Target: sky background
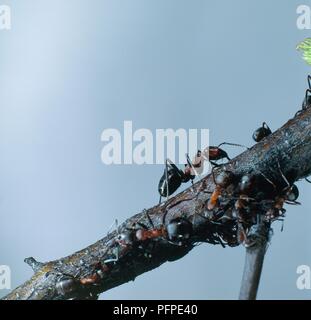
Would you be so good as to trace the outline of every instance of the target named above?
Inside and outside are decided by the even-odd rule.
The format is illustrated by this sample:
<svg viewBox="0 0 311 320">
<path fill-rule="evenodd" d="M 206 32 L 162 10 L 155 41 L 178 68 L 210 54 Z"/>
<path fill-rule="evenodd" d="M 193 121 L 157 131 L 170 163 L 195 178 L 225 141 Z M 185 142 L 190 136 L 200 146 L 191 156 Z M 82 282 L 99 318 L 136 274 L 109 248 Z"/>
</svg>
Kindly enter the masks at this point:
<svg viewBox="0 0 311 320">
<path fill-rule="evenodd" d="M 107 128 L 123 129 L 123 120 L 133 120 L 134 129 L 147 128 L 153 131 L 158 128 L 209 128 L 212 145 L 226 141 L 252 145 L 252 132 L 265 120 L 272 129 L 277 129 L 295 114 L 301 104 L 307 84 L 306 77 L 311 71 L 295 49 L 298 42 L 311 35 L 311 30 L 301 31 L 296 28 L 296 8 L 302 1 L 260 1 L 238 0 L 234 1 L 172 0 L 97 0 L 89 1 L 75 0 L 15 1 L 5 0 L 12 10 L 12 31 L 0 31 L 0 265 L 9 265 L 12 270 L 12 286 L 16 287 L 32 275 L 32 271 L 22 260 L 31 255 L 41 261 L 49 261 L 72 253 L 103 237 L 116 217 L 120 221 L 158 202 L 157 183 L 164 169 L 161 165 L 105 166 L 101 161 L 101 132 Z M 142 275 L 132 282 L 113 289 L 101 295 L 101 299 L 237 299 L 243 269 L 245 249 L 202 245 L 177 262 L 167 263 L 153 271 Z M 311 266 L 311 184 L 299 182 L 302 206 L 289 207 L 283 233 L 279 222 L 273 225 L 274 235 L 266 257 L 258 299 L 311 299 L 311 290 L 301 291 L 296 288 L 296 268 L 303 264 Z M 232 157 L 242 150 L 234 148 L 225 148 Z M 9 292 L 2 289 L 0 297 Z"/>
</svg>

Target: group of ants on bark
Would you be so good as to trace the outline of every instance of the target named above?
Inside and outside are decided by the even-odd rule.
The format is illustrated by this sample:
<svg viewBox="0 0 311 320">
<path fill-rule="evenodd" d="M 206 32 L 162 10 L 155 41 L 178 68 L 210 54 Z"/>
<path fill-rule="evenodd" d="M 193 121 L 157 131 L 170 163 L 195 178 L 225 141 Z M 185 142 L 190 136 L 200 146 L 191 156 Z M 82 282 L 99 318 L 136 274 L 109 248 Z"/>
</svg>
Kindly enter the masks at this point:
<svg viewBox="0 0 311 320">
<path fill-rule="evenodd" d="M 206 210 L 211 213 L 210 221 L 217 223 L 224 223 L 229 222 L 231 227 L 230 231 L 236 233 L 218 242 L 224 245 L 234 246 L 242 244 L 246 247 L 250 247 L 256 244 L 256 240 L 259 220 L 263 221 L 269 225 L 274 221 L 278 220 L 282 221 L 285 214 L 284 203 L 295 205 L 300 204 L 297 200 L 299 196 L 298 187 L 293 183 L 291 178 L 284 175 L 281 169 L 280 163 L 278 163 L 277 174 L 281 176 L 283 183 L 276 182 L 270 177 L 261 172 L 257 174 L 246 174 L 242 176 L 236 176 L 231 171 L 227 170 L 225 164 L 219 164 L 218 160 L 230 159 L 226 151 L 220 148 L 224 145 L 238 146 L 248 148 L 242 145 L 224 142 L 217 146 L 210 146 L 203 150 L 198 150 L 192 162 L 187 154 L 185 167 L 181 170 L 168 158 L 165 163 L 165 170 L 159 181 L 158 190 L 160 197 L 160 207 L 162 198 L 168 199 L 184 183 L 191 182 L 193 184 L 195 177 L 203 172 L 204 162 L 209 161 L 212 166 L 211 174 L 215 188 L 211 191 L 206 191 L 209 195 L 206 205 Z M 147 211 L 145 211 L 149 227 L 144 223 L 137 221 L 129 228 L 123 228 L 122 232 L 118 232 L 114 240 L 117 245 L 117 252 L 110 258 L 98 263 L 94 268 L 94 273 L 78 280 L 71 277 L 63 277 L 56 283 L 56 293 L 64 298 L 73 297 L 81 286 L 88 288 L 93 285 L 100 284 L 115 263 L 119 262 L 133 246 L 142 247 L 146 244 L 161 239 L 171 244 L 181 247 L 193 246 L 193 223 L 185 217 L 174 218 L 156 228 Z M 258 143 L 273 133 L 265 121 L 253 134 L 253 140 Z M 311 106 L 311 76 L 308 76 L 308 85 L 302 105 L 302 109 L 295 114 L 297 115 Z M 42 265 L 31 257 L 24 260 L 36 270 Z"/>
</svg>

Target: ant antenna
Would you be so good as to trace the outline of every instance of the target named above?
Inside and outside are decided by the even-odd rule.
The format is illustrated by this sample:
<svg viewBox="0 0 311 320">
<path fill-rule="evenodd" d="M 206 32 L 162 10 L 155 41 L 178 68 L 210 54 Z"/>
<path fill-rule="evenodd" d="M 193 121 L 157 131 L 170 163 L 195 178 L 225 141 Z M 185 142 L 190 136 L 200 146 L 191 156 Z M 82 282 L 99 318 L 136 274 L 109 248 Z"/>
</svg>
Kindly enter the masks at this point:
<svg viewBox="0 0 311 320">
<path fill-rule="evenodd" d="M 267 129 L 271 131 L 271 130 L 267 124 L 268 123 L 264 122 L 263 123 L 262 127 Z"/>
<path fill-rule="evenodd" d="M 148 221 L 152 228 L 154 228 L 154 225 L 152 220 L 147 210 L 145 209 L 144 208 L 144 213 L 146 216 L 148 220 Z"/>
<path fill-rule="evenodd" d="M 116 230 L 119 235 L 118 220 L 119 219 L 115 219 L 115 220 L 109 228 L 107 232 L 108 235 L 111 231 L 112 231 L 115 226 L 116 228 Z"/>
<path fill-rule="evenodd" d="M 188 153 L 185 154 L 187 162 L 187 163 L 190 167 L 194 169 L 193 166 L 192 162 L 191 161 Z"/>
<path fill-rule="evenodd" d="M 266 181 L 274 187 L 274 189 L 276 189 L 276 185 L 263 173 L 260 171 L 258 172 L 264 177 Z"/>
<path fill-rule="evenodd" d="M 284 219 L 282 219 L 281 222 L 282 222 L 281 231 L 282 233 L 284 229 Z"/>
<path fill-rule="evenodd" d="M 224 142 L 218 145 L 218 147 L 219 147 L 223 145 L 227 145 L 240 147 L 244 148 L 249 149 L 247 146 L 239 144 L 231 143 Z"/>
</svg>

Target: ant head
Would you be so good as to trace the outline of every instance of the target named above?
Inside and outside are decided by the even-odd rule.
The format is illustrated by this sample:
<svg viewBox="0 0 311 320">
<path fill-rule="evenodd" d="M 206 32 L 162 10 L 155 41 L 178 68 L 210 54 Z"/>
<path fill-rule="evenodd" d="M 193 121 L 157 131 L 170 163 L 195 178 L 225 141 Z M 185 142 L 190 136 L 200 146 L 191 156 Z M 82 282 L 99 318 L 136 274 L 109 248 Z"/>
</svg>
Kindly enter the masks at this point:
<svg viewBox="0 0 311 320">
<path fill-rule="evenodd" d="M 254 181 L 254 176 L 250 175 L 251 174 L 247 174 L 243 176 L 242 177 L 240 181 L 239 188 L 241 190 L 238 190 L 242 193 L 248 194 L 252 189 Z"/>
<path fill-rule="evenodd" d="M 221 186 L 219 187 L 225 188 L 231 184 L 233 182 L 234 178 L 234 174 L 230 171 L 222 171 L 215 177 L 215 181 L 216 185 Z"/>
<path fill-rule="evenodd" d="M 172 219 L 167 226 L 167 233 L 169 240 L 173 242 L 182 243 L 188 240 L 191 236 L 193 231 L 193 227 L 191 222 L 189 220 L 182 218 L 175 218 L 177 219 Z"/>
<path fill-rule="evenodd" d="M 286 194 L 286 197 L 288 201 L 294 202 L 298 199 L 299 195 L 299 190 L 298 188 L 294 183 L 288 190 Z"/>
<path fill-rule="evenodd" d="M 126 244 L 132 244 L 134 239 L 134 235 L 133 230 L 128 230 L 118 235 L 118 241 L 123 243 Z"/>
</svg>

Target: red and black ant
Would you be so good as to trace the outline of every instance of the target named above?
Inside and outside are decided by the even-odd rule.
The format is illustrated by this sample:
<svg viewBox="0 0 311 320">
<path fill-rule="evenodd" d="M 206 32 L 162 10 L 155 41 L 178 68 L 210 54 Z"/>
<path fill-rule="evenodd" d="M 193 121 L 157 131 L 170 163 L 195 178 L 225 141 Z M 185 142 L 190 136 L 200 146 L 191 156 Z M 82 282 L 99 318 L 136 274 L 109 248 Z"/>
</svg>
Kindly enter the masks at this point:
<svg viewBox="0 0 311 320">
<path fill-rule="evenodd" d="M 294 184 L 290 184 L 290 183 L 282 171 L 280 165 L 279 161 L 278 163 L 278 168 L 284 182 L 285 182 L 286 186 L 286 187 L 281 190 L 275 197 L 272 201 L 265 201 L 266 203 L 272 202 L 272 207 L 269 208 L 266 214 L 267 218 L 270 220 L 272 220 L 281 216 L 285 214 L 286 210 L 284 208 L 284 204 L 299 205 L 301 204 L 296 200 L 299 198 L 299 191 L 298 187 Z M 269 179 L 267 177 L 263 175 L 267 182 L 272 186 L 276 193 L 277 190 L 277 186 Z"/>
<path fill-rule="evenodd" d="M 166 215 L 164 215 L 162 225 L 159 227 L 155 227 L 151 218 L 146 209 L 144 213 L 147 218 L 149 225 L 149 227 L 145 224 L 139 221 L 135 222 L 131 227 L 125 228 L 122 232 L 118 232 L 117 236 L 115 240 L 115 245 L 111 254 L 113 257 L 105 260 L 103 264 L 117 263 L 134 245 L 145 250 L 150 241 L 155 245 L 155 241 L 162 239 L 172 244 L 180 246 L 182 245 L 186 245 L 192 233 L 192 223 L 186 219 L 181 217 L 170 220 L 168 224 L 165 223 L 165 219 Z M 148 257 L 151 257 L 151 254 L 144 254 Z M 94 279 L 98 278 L 95 274 Z"/>
<path fill-rule="evenodd" d="M 215 187 L 214 191 L 212 193 L 207 205 L 207 209 L 210 211 L 214 209 L 217 205 L 218 203 L 218 199 L 222 193 L 223 190 L 233 183 L 234 177 L 233 173 L 230 171 L 224 171 L 220 172 L 215 178 L 214 171 L 212 171 L 213 179 L 214 179 Z"/>
<path fill-rule="evenodd" d="M 84 278 L 80 279 L 80 284 L 85 285 L 91 285 L 100 283 L 101 281 L 104 277 L 105 273 L 106 273 L 109 271 L 109 267 L 105 264 L 101 264 L 100 262 L 96 264 L 95 263 L 94 270 L 95 272 L 91 275 Z"/>
<path fill-rule="evenodd" d="M 159 182 L 158 187 L 158 191 L 160 195 L 160 203 L 163 196 L 167 198 L 171 195 L 180 187 L 182 183 L 186 183 L 190 181 L 193 183 L 195 176 L 201 174 L 204 168 L 204 162 L 208 161 L 217 168 L 220 165 L 215 162 L 224 159 L 231 160 L 228 155 L 227 152 L 220 148 L 220 146 L 225 145 L 235 146 L 247 148 L 248 147 L 238 144 L 228 143 L 224 142 L 217 146 L 212 146 L 208 147 L 202 151 L 199 149 L 193 161 L 191 161 L 187 153 L 187 163 L 184 170 L 179 169 L 170 159 L 166 160 L 164 172 Z"/>
<path fill-rule="evenodd" d="M 222 145 L 226 145 L 233 146 L 242 147 L 248 149 L 246 146 L 238 144 L 223 142 L 225 143 L 222 143 L 217 146 L 210 146 L 203 150 L 203 156 L 208 159 L 209 159 L 209 162 L 216 167 L 219 167 L 219 164 L 215 162 L 221 160 L 223 159 L 227 159 L 229 161 L 231 160 L 228 155 L 227 152 L 220 148 Z"/>
</svg>

